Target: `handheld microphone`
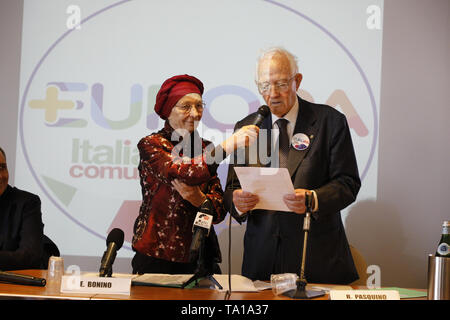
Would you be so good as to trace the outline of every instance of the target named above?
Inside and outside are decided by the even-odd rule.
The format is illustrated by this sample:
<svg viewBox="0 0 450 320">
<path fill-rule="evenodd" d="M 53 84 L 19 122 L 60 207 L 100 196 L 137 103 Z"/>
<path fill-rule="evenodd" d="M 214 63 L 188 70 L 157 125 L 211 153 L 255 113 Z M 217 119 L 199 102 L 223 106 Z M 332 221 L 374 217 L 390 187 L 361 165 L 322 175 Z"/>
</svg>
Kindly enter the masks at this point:
<svg viewBox="0 0 450 320">
<path fill-rule="evenodd" d="M 199 252 L 203 246 L 204 238 L 208 236 L 211 228 L 213 217 L 210 213 L 212 209 L 211 204 L 209 198 L 202 203 L 200 210 L 197 214 L 194 220 L 192 231 L 193 231 L 193 235 L 190 248 L 190 261 L 193 262 L 198 258 Z"/>
<path fill-rule="evenodd" d="M 122 247 L 124 240 L 124 232 L 118 228 L 113 228 L 108 235 L 106 242 L 107 246 L 107 250 L 104 253 L 101 262 L 99 273 L 99 277 L 111 277 L 112 273 L 112 266 L 116 257 L 117 251 Z"/>
<path fill-rule="evenodd" d="M 259 107 L 257 111 L 256 117 L 252 123 L 250 123 L 259 127 L 262 123 L 265 117 L 267 117 L 270 113 L 270 109 L 267 105 L 263 105 Z"/>
<path fill-rule="evenodd" d="M 25 275 L 18 274 L 9 272 L 0 271 L 0 281 L 3 282 L 18 284 L 25 285 L 41 286 L 45 286 L 46 284 L 46 279 Z"/>
</svg>

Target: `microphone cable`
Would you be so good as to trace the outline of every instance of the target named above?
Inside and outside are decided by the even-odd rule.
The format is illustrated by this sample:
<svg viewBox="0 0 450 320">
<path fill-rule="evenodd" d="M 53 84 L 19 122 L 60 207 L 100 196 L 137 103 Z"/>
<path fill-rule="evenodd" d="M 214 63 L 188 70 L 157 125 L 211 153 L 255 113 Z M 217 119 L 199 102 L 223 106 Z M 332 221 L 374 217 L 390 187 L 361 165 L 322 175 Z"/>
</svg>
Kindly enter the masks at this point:
<svg viewBox="0 0 450 320">
<path fill-rule="evenodd" d="M 230 200 L 230 211 L 228 237 L 228 289 L 225 295 L 225 300 L 229 300 L 231 296 L 232 291 L 231 284 L 231 228 L 232 214 L 231 214 L 233 203 L 234 181 L 235 176 L 235 172 L 232 172 L 231 187 L 232 194 Z M 257 117 L 253 124 L 259 127 L 263 121 L 270 113 L 270 109 L 267 105 L 263 105 L 258 108 Z M 237 158 L 234 162 L 233 169 L 234 171 L 234 166 L 237 162 Z M 233 154 L 232 156 L 234 156 L 234 152 Z"/>
<path fill-rule="evenodd" d="M 228 289 L 226 292 L 224 300 L 229 300 L 231 296 L 232 289 L 231 284 L 231 227 L 232 217 L 231 210 L 232 212 L 233 198 L 231 193 L 230 202 L 230 212 L 228 228 L 228 280 Z M 234 173 L 232 173 L 231 188 L 232 194 L 234 191 Z M 233 165 L 233 169 L 234 171 L 234 167 Z"/>
</svg>

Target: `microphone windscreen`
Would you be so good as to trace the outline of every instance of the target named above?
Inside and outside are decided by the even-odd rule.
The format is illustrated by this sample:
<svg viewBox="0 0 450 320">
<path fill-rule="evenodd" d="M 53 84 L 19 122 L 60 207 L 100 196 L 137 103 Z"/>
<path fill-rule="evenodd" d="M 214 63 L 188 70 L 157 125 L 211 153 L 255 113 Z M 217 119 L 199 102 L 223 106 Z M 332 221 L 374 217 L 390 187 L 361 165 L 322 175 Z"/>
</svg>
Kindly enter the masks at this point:
<svg viewBox="0 0 450 320">
<path fill-rule="evenodd" d="M 122 247 L 124 240 L 124 233 L 121 229 L 117 228 L 115 228 L 111 230 L 106 240 L 107 247 L 109 243 L 114 242 L 116 245 L 118 250 Z"/>
<path fill-rule="evenodd" d="M 270 109 L 267 105 L 263 105 L 259 107 L 257 112 L 264 117 L 268 116 L 270 113 Z"/>
</svg>

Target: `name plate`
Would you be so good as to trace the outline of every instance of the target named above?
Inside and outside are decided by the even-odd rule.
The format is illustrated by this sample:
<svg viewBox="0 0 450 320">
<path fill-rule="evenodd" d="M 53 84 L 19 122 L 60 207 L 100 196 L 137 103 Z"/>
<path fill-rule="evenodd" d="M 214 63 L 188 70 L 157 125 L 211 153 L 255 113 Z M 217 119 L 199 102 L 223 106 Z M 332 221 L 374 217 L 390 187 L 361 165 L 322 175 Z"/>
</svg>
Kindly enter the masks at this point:
<svg viewBox="0 0 450 320">
<path fill-rule="evenodd" d="M 372 300 L 400 300 L 400 296 L 398 291 L 394 290 L 330 290 L 329 295 L 330 293 L 330 300 L 365 300 L 363 301 Z"/>
<path fill-rule="evenodd" d="M 68 293 L 82 293 L 105 294 L 111 294 L 130 295 L 131 282 L 131 278 L 121 278 L 103 277 L 99 277 L 66 275 L 62 276 L 61 285 L 61 292 Z"/>
</svg>

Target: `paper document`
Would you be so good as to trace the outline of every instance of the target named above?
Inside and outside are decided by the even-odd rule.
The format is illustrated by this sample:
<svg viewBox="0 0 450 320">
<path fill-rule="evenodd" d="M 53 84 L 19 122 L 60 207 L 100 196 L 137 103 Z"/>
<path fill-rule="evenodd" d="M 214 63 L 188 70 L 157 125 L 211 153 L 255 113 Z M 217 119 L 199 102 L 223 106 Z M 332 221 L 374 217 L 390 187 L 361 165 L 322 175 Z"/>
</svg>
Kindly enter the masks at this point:
<svg viewBox="0 0 450 320">
<path fill-rule="evenodd" d="M 399 292 L 400 296 L 401 299 L 416 298 L 423 297 L 427 297 L 427 292 L 425 291 L 421 291 L 408 289 L 396 287 L 386 287 L 388 288 L 376 289 L 372 289 L 375 290 L 395 290 Z"/>
<path fill-rule="evenodd" d="M 258 195 L 259 200 L 254 209 L 260 209 L 282 211 L 291 211 L 285 204 L 282 197 L 287 194 L 293 194 L 295 191 L 287 168 L 246 167 L 234 167 L 235 171 L 238 177 L 242 190 Z"/>
<path fill-rule="evenodd" d="M 192 274 L 151 274 L 147 273 L 133 278 L 131 282 L 135 285 L 144 285 L 155 286 L 174 287 L 179 288 L 193 276 Z M 214 274 L 213 278 L 224 288 L 220 289 L 217 287 L 209 280 L 205 278 L 200 278 L 198 284 L 193 282 L 186 288 L 193 288 L 198 287 L 214 289 L 221 291 L 228 291 L 228 275 L 224 274 Z M 256 292 L 258 291 L 251 280 L 241 275 L 231 275 L 231 283 L 232 291 L 239 292 Z"/>
<path fill-rule="evenodd" d="M 164 286 L 165 287 L 180 287 L 186 282 L 194 275 L 190 274 L 156 274 L 146 273 L 133 278 L 132 283 L 135 285 Z"/>
<path fill-rule="evenodd" d="M 263 281 L 259 280 L 257 280 L 253 282 L 253 283 L 255 287 L 258 291 L 268 290 L 272 289 L 272 286 L 270 282 Z"/>
<path fill-rule="evenodd" d="M 111 279 L 112 278 L 128 278 L 132 279 L 138 276 L 139 275 L 134 274 L 124 273 L 112 273 Z M 84 272 L 80 274 L 82 275 L 80 276 L 89 277 L 99 277 L 99 272 Z"/>
<path fill-rule="evenodd" d="M 241 275 L 237 275 L 231 274 L 231 292 L 258 292 L 257 288 L 254 285 L 252 280 Z M 227 291 L 229 288 L 228 274 L 215 274 L 214 277 L 224 289 L 216 289 L 223 292 Z"/>
</svg>

